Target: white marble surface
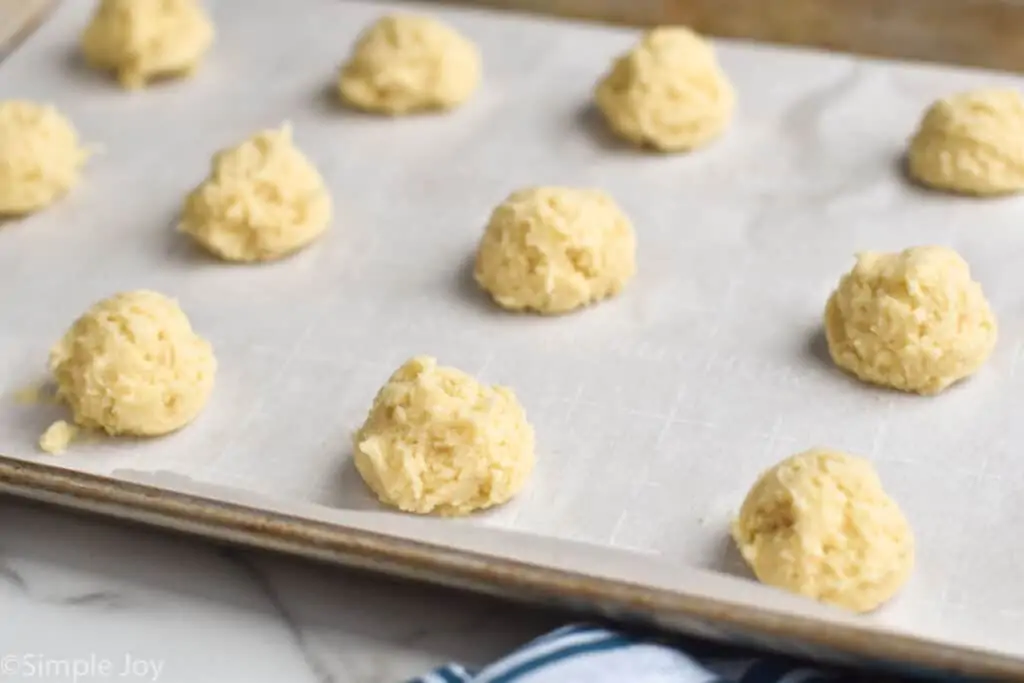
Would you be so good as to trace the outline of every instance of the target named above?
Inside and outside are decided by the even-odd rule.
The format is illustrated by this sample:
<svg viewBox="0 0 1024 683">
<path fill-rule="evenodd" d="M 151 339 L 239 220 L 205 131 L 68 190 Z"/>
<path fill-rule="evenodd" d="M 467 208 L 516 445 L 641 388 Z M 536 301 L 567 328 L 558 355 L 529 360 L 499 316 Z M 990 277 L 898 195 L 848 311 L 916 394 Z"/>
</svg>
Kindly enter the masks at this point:
<svg viewBox="0 0 1024 683">
<path fill-rule="evenodd" d="M 447 660 L 475 665 L 489 661 L 560 622 L 557 615 L 467 595 L 236 549 L 228 549 L 143 529 L 72 516 L 56 510 L 0 498 L 0 682 L 97 683 L 112 681 L 291 683 L 399 683 Z"/>
</svg>

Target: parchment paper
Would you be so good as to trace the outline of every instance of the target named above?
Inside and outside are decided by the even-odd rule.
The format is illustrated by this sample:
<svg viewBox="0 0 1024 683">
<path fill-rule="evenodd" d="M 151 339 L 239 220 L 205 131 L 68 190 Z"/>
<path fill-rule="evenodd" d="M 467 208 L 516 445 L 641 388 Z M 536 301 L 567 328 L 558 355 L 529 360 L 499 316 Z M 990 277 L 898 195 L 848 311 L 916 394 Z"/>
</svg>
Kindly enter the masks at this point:
<svg viewBox="0 0 1024 683">
<path fill-rule="evenodd" d="M 1017 371 L 1024 321 L 1024 199 L 964 200 L 911 189 L 902 178 L 898 159 L 923 109 L 936 97 L 968 87 L 1021 84 L 1004 75 L 873 61 L 730 42 L 717 43 L 721 61 L 740 93 L 738 119 L 720 142 L 693 155 L 662 156 L 633 151 L 610 139 L 590 105 L 591 89 L 613 57 L 637 39 L 634 31 L 428 6 L 403 6 L 440 15 L 479 44 L 487 75 L 470 104 L 448 115 L 385 120 L 345 112 L 332 96 L 335 73 L 359 30 L 395 3 L 226 0 L 212 4 L 219 35 L 210 57 L 194 78 L 128 94 L 80 64 L 75 45 L 92 3 L 66 1 L 42 29 L 0 66 L 0 97 L 52 101 L 74 120 L 85 140 L 101 147 L 73 194 L 46 212 L 0 227 L 0 389 L 8 393 L 0 413 L 0 450 L 6 455 L 119 477 L 214 486 L 225 497 L 252 495 L 303 514 L 403 535 L 458 543 L 489 528 L 497 553 L 523 557 L 530 542 L 507 531 L 560 538 L 565 557 L 588 562 L 584 544 L 637 554 L 635 579 L 643 580 L 650 562 L 685 579 L 697 570 L 746 575 L 727 537 L 727 524 L 756 475 L 782 458 L 815 444 L 870 456 L 917 531 L 918 567 L 902 597 L 865 623 L 1024 657 L 1023 421 L 1024 373 Z M 414 354 L 426 354 L 516 390 L 537 430 L 540 463 L 525 494 L 503 509 L 465 521 L 412 519 L 382 510 L 367 494 L 350 464 L 349 434 L 361 421 L 377 388 L 397 365 Z M 89 304 L 118 290 L 152 288 L 176 296 L 221 360 L 216 392 L 201 418 L 179 434 L 158 440 L 83 443 L 57 458 L 37 454 L 37 436 L 62 410 L 48 405 L 18 405 L 9 394 L 44 379 L 47 349 Z M 990 362 L 971 380 L 933 399 L 901 395 L 857 384 L 829 365 L 819 323 L 826 296 L 859 250 L 894 250 L 925 242 L 952 245 L 967 258 L 1001 320 L 1000 343 Z M 639 274 L 619 298 L 566 317 L 542 318 L 501 313 L 471 284 L 471 255 L 491 209 L 515 188 L 536 184 L 594 185 L 608 190 L 634 220 L 639 240 Z M 284 120 L 330 183 L 337 215 L 327 238 L 292 259 L 265 266 L 232 266 L 208 259 L 172 229 L 184 194 L 205 176 L 212 152 Z M 757 602 L 789 605 L 769 589 L 750 587 Z"/>
</svg>

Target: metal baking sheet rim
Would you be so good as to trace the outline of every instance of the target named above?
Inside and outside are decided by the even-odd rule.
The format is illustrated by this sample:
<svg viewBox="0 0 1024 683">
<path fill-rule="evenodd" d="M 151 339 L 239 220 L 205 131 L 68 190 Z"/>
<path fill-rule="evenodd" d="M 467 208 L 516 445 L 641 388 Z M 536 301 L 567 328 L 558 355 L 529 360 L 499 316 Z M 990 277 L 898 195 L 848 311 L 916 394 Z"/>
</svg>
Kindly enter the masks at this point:
<svg viewBox="0 0 1024 683">
<path fill-rule="evenodd" d="M 941 645 L 910 636 L 880 633 L 868 628 L 822 624 L 814 619 L 736 605 L 697 595 L 658 589 L 513 561 L 311 520 L 167 490 L 0 456 L 0 493 L 195 536 L 401 577 L 527 601 L 554 601 L 564 605 L 583 606 L 613 615 L 652 618 L 660 625 L 686 632 L 691 630 L 677 625 L 680 620 L 700 620 L 755 641 L 763 637 L 776 643 L 781 639 L 819 647 L 839 655 L 863 657 L 878 662 L 970 676 L 1024 681 L 1024 660 L 968 648 Z"/>
</svg>

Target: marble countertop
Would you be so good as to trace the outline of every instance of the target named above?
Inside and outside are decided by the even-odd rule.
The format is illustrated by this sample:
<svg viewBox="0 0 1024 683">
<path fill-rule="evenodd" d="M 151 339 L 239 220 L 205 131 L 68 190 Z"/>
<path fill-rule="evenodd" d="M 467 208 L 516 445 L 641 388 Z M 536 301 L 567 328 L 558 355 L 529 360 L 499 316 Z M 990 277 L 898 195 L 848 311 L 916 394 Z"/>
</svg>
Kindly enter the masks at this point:
<svg viewBox="0 0 1024 683">
<path fill-rule="evenodd" d="M 92 519 L 0 497 L 0 681 L 100 683 L 107 680 L 197 683 L 235 681 L 250 683 L 398 683 L 449 660 L 478 666 L 560 623 L 558 615 L 468 595 L 238 549 L 213 546 L 200 541 Z"/>
</svg>

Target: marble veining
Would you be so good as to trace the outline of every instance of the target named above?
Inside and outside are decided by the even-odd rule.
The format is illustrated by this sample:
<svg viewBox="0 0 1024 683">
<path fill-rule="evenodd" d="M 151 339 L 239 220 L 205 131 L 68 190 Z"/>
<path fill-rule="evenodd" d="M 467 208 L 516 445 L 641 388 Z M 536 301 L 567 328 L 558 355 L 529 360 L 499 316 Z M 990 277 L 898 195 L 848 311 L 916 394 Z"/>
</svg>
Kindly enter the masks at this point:
<svg viewBox="0 0 1024 683">
<path fill-rule="evenodd" d="M 191 540 L 94 520 L 2 499 L 0 513 L 0 681 L 73 681 L 61 667 L 81 667 L 80 683 L 110 680 L 197 683 L 243 680 L 249 683 L 397 683 L 449 660 L 481 665 L 560 623 L 556 615 L 453 592 Z"/>
<path fill-rule="evenodd" d="M 280 618 L 295 646 L 302 655 L 309 671 L 319 683 L 332 683 L 337 680 L 316 651 L 309 646 L 303 630 L 291 614 L 290 609 L 279 597 L 273 586 L 255 563 L 251 561 L 244 553 L 226 548 L 220 552 L 227 560 L 236 564 L 243 575 L 249 578 L 264 594 L 266 599 Z"/>
<path fill-rule="evenodd" d="M 0 555 L 0 580 L 1 580 L 14 588 L 20 590 L 27 590 L 25 582 L 14 568 L 8 565 L 2 555 Z"/>
</svg>

